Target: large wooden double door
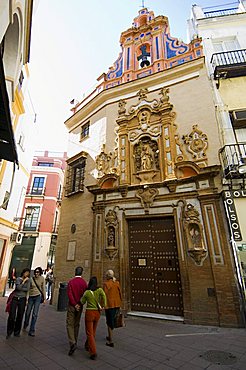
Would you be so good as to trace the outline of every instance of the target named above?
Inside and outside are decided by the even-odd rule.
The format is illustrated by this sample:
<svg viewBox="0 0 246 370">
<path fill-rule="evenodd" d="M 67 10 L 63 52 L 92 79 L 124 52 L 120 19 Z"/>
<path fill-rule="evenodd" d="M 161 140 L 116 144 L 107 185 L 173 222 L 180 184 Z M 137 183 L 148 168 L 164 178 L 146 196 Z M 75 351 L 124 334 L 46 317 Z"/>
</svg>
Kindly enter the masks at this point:
<svg viewBox="0 0 246 370">
<path fill-rule="evenodd" d="M 170 315 L 183 316 L 182 292 L 178 258 L 176 240 L 174 221 L 174 217 L 166 217 L 164 218 L 134 219 L 129 220 L 128 224 L 129 228 L 129 253 L 130 267 L 131 289 L 131 310 Z"/>
</svg>

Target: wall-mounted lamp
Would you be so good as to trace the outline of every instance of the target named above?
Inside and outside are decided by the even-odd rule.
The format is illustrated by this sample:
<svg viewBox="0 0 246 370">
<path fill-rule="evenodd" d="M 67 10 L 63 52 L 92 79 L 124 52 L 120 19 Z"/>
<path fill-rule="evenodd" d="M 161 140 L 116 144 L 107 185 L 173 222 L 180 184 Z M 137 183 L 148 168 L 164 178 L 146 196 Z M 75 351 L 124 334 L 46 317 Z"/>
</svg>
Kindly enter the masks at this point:
<svg viewBox="0 0 246 370">
<path fill-rule="evenodd" d="M 28 207 L 24 210 L 26 210 L 25 217 L 14 217 L 13 221 L 16 222 L 21 220 L 30 218 L 35 211 L 36 209 L 33 207 Z"/>
<path fill-rule="evenodd" d="M 241 174 L 246 174 L 246 163 L 244 158 L 240 158 L 238 166 L 238 172 Z"/>
</svg>

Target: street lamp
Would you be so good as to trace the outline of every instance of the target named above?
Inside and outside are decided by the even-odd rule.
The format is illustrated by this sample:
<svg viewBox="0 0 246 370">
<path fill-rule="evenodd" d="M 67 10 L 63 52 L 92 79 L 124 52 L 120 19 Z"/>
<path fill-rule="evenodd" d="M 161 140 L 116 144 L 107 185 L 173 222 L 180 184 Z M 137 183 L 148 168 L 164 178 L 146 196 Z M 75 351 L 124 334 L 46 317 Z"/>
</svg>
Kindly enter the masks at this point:
<svg viewBox="0 0 246 370">
<path fill-rule="evenodd" d="M 24 209 L 26 210 L 25 217 L 14 217 L 13 221 L 15 222 L 28 218 L 26 219 L 30 218 L 35 211 L 36 209 L 33 207 L 28 207 Z"/>
</svg>

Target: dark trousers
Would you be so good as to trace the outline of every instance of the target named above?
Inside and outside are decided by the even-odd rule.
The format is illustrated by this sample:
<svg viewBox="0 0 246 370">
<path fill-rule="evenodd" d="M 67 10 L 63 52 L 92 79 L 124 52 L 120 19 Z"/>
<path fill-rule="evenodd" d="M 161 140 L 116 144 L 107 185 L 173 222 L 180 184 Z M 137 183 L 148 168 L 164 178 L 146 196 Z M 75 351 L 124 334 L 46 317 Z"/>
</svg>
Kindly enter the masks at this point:
<svg viewBox="0 0 246 370">
<path fill-rule="evenodd" d="M 22 297 L 20 298 L 14 297 L 11 305 L 8 319 L 7 324 L 7 335 L 11 335 L 14 331 L 14 335 L 19 335 L 21 330 L 23 317 L 24 315 L 26 303 L 26 297 Z"/>
<path fill-rule="evenodd" d="M 73 305 L 68 305 L 67 312 L 66 325 L 68 338 L 70 346 L 77 343 L 78 336 L 79 332 L 80 322 L 82 311 L 82 307 L 78 312 Z"/>
</svg>

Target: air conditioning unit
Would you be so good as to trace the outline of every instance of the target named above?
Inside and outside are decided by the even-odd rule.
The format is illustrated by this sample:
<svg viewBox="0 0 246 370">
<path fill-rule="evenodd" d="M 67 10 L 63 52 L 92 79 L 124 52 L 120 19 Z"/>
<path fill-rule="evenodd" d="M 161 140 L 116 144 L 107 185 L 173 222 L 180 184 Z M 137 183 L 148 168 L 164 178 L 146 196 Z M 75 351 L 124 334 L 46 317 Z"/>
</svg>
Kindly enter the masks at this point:
<svg viewBox="0 0 246 370">
<path fill-rule="evenodd" d="M 15 232 L 11 234 L 11 236 L 10 240 L 13 242 L 15 242 L 15 244 L 22 244 L 23 234 L 20 232 Z"/>
<path fill-rule="evenodd" d="M 234 110 L 236 111 L 232 111 L 231 114 L 233 125 L 236 128 L 241 128 L 246 127 L 246 110 Z"/>
</svg>

